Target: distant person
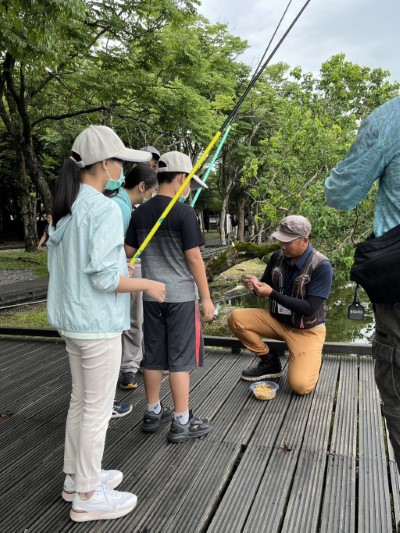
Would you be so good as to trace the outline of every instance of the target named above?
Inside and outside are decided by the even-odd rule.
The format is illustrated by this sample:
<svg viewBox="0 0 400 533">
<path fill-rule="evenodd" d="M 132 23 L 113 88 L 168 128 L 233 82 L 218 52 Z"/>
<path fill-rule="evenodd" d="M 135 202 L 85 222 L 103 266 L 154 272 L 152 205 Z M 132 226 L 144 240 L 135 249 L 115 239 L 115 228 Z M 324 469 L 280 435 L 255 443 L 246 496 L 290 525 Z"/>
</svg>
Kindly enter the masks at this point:
<svg viewBox="0 0 400 533">
<path fill-rule="evenodd" d="M 61 497 L 72 503 L 70 518 L 77 522 L 118 518 L 128 514 L 136 506 L 137 498 L 134 494 L 112 490 L 122 482 L 123 474 L 116 470 L 101 470 L 101 466 L 107 429 L 111 414 L 121 360 L 121 332 L 129 328 L 129 293 L 143 290 L 158 302 L 165 301 L 165 285 L 156 281 L 132 279 L 127 276 L 127 267 L 123 244 L 124 240 L 121 211 L 113 202 L 102 194 L 109 181 L 120 181 L 124 161 L 144 161 L 147 157 L 143 152 L 126 148 L 121 140 L 111 128 L 104 126 L 90 126 L 80 133 L 73 144 L 71 155 L 64 163 L 59 175 L 53 202 L 52 223 L 49 229 L 48 252 L 49 280 L 47 310 L 49 323 L 56 328 L 65 341 L 72 378 L 72 389 L 66 425 L 64 460 L 65 480 Z"/>
<path fill-rule="evenodd" d="M 51 214 L 45 214 L 45 219 L 47 222 L 44 229 L 43 233 L 38 243 L 37 247 L 37 251 L 41 251 L 42 248 L 46 243 L 48 239 L 49 235 L 49 223 L 50 225 L 52 219 Z"/>
<path fill-rule="evenodd" d="M 396 97 L 375 109 L 361 124 L 357 137 L 345 158 L 334 167 L 325 182 L 325 190 L 327 205 L 342 210 L 350 210 L 357 206 L 367 195 L 375 183 L 379 182 L 374 215 L 373 230 L 376 237 L 380 237 L 400 223 L 400 97 Z M 373 303 L 375 319 L 375 336 L 372 345 L 372 355 L 375 360 L 375 379 L 383 402 L 382 411 L 387 423 L 390 439 L 394 452 L 397 465 L 400 472 L 400 294 L 397 303 L 391 303 L 397 298 L 389 281 L 386 291 L 382 294 L 383 299 L 388 295 L 390 303 Z M 386 252 L 391 253 L 387 247 Z"/>
<path fill-rule="evenodd" d="M 255 227 L 255 221 L 252 213 L 250 213 L 247 218 L 247 222 L 248 226 L 249 234 L 251 238 L 254 237 Z"/>
<path fill-rule="evenodd" d="M 246 213 L 244 217 L 244 236 L 247 234 L 245 233 L 249 231 L 249 224 L 248 219 L 249 215 Z"/>
<path fill-rule="evenodd" d="M 259 297 L 269 299 L 269 309 L 236 309 L 228 316 L 228 326 L 245 347 L 260 358 L 257 366 L 242 370 L 242 380 L 255 381 L 279 377 L 283 374 L 278 352 L 272 350 L 263 342 L 262 337 L 285 341 L 289 350 L 288 371 L 288 382 L 291 389 L 299 395 L 308 394 L 314 389 L 318 381 L 322 358 L 322 350 L 326 334 L 325 322 L 326 318 L 326 304 L 331 288 L 333 273 L 329 260 L 312 247 L 309 240 L 311 225 L 307 218 L 296 215 L 290 215 L 282 220 L 277 229 L 272 235 L 280 243 L 280 249 L 272 255 L 260 281 L 253 275 L 244 275 L 244 282 L 247 289 L 251 290 Z"/>
<path fill-rule="evenodd" d="M 238 226 L 239 222 L 237 217 L 236 215 L 232 215 L 232 222 L 231 222 L 234 233 L 235 240 L 236 238 L 237 240 L 238 232 Z"/>
<path fill-rule="evenodd" d="M 142 346 L 143 336 L 143 292 L 136 292 L 131 295 L 130 308 L 130 329 L 123 332 L 122 337 L 122 359 L 118 387 L 124 390 L 131 390 L 137 387 L 136 375 L 139 369 L 143 356 Z M 158 188 L 157 174 L 145 164 L 138 164 L 129 170 L 126 176 L 122 187 L 108 194 L 112 200 L 116 202 L 121 209 L 124 227 L 124 235 L 126 234 L 132 214 L 132 210 L 151 199 L 157 194 Z M 114 402 L 113 417 L 119 416 L 121 410 L 125 414 L 127 404 L 122 404 Z M 137 279 L 141 279 L 141 263 L 140 258 L 135 264 L 132 276 Z"/>
<path fill-rule="evenodd" d="M 148 165 L 153 171 L 157 172 L 158 168 L 158 162 L 160 158 L 160 152 L 154 147 L 150 145 L 144 147 L 142 147 L 141 150 L 150 153 L 152 157 L 149 161 L 144 164 Z"/>
<path fill-rule="evenodd" d="M 143 275 L 153 276 L 167 285 L 166 303 L 160 304 L 152 297 L 144 296 L 144 336 L 145 350 L 143 362 L 147 408 L 143 418 L 142 430 L 151 433 L 159 431 L 164 423 L 172 422 L 167 438 L 174 443 L 202 436 L 210 432 L 212 427 L 208 420 L 194 417 L 189 407 L 190 370 L 203 366 L 203 345 L 198 298 L 200 292 L 204 321 L 212 321 L 215 307 L 211 301 L 203 259 L 199 248 L 205 243 L 193 208 L 177 201 L 148 245 L 141 254 Z M 163 212 L 182 185 L 192 169 L 191 159 L 183 153 L 173 151 L 160 156 L 158 173 L 159 190 L 157 196 L 139 207 L 133 214 L 125 240 L 127 257 L 133 257 Z M 163 370 L 169 370 L 169 382 L 174 403 L 174 413 L 160 403 L 160 388 Z M 184 190 L 181 197 L 183 203 L 188 196 L 190 191 L 189 184 Z M 198 183 L 202 181 L 197 178 L 193 179 Z"/>
</svg>

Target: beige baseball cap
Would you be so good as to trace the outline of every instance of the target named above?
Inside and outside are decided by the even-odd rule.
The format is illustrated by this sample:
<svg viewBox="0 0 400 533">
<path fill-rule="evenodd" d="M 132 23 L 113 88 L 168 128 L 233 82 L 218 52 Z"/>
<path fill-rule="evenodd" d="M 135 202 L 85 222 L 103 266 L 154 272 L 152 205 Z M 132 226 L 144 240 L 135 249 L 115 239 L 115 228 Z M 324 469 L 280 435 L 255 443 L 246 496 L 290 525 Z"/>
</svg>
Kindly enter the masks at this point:
<svg viewBox="0 0 400 533">
<path fill-rule="evenodd" d="M 192 162 L 189 156 L 180 152 L 176 151 L 172 151 L 162 154 L 158 162 L 158 173 L 169 172 L 180 172 L 188 174 L 190 173 L 193 167 Z"/>
<path fill-rule="evenodd" d="M 312 229 L 310 221 L 306 218 L 302 216 L 298 215 L 290 215 L 282 220 L 279 225 L 277 229 L 271 236 L 279 241 L 284 242 L 290 242 L 301 237 L 306 236 L 308 237 Z"/>
<path fill-rule="evenodd" d="M 87 166 L 104 160 L 113 158 L 125 161 L 136 162 L 140 163 L 149 161 L 153 156 L 148 152 L 126 148 L 119 136 L 112 129 L 107 126 L 99 125 L 91 125 L 80 133 L 75 140 L 71 150 L 79 155 L 81 160 L 76 162 L 78 167 L 83 168 Z"/>
</svg>

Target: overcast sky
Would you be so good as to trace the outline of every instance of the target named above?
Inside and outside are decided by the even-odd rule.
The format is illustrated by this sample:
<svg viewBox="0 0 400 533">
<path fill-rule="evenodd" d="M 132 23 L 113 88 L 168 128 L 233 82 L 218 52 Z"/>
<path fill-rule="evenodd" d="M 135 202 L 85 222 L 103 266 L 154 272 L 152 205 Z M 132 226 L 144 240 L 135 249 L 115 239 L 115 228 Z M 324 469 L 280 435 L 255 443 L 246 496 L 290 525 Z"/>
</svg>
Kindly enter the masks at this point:
<svg viewBox="0 0 400 533">
<path fill-rule="evenodd" d="M 312 0 L 270 63 L 284 61 L 292 67 L 300 66 L 304 71 L 318 73 L 321 64 L 335 54 L 344 52 L 348 61 L 373 68 L 380 67 L 390 71 L 392 80 L 400 81 L 400 0 Z M 227 23 L 231 33 L 248 41 L 251 48 L 239 59 L 254 67 L 258 64 L 289 0 L 200 0 L 202 5 L 197 9 L 213 23 L 218 22 Z M 306 0 L 292 0 L 292 3 L 271 48 L 272 49 L 303 5 Z"/>
</svg>

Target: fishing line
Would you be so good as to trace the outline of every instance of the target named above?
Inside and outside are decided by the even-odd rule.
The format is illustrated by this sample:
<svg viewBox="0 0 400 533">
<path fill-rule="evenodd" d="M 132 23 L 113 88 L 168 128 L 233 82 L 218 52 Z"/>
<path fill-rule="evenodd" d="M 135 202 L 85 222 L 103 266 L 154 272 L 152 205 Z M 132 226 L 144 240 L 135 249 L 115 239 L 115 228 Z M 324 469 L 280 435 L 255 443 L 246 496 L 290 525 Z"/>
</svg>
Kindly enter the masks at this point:
<svg viewBox="0 0 400 533">
<path fill-rule="evenodd" d="M 223 131 L 236 116 L 238 111 L 243 103 L 248 94 L 267 66 L 287 36 L 310 2 L 312 0 L 307 0 L 292 22 L 275 47 L 269 56 L 252 78 L 248 86 L 236 105 L 215 135 L 180 187 L 156 223 L 134 255 L 130 262 L 135 264 L 164 220 L 189 184 L 193 176 L 200 167 L 207 157 L 209 153 L 220 137 Z"/>
<path fill-rule="evenodd" d="M 238 108 L 236 112 L 233 116 L 227 130 L 224 135 L 219 144 L 211 162 L 208 167 L 205 173 L 201 178 L 204 183 L 207 181 L 209 175 L 212 170 L 233 125 L 235 119 L 239 110 Z M 273 34 L 252 76 L 251 80 L 253 80 L 261 66 L 279 29 L 286 14 L 293 0 L 289 0 L 289 1 Z M 193 209 L 203 189 L 198 189 L 190 205 Z"/>
</svg>

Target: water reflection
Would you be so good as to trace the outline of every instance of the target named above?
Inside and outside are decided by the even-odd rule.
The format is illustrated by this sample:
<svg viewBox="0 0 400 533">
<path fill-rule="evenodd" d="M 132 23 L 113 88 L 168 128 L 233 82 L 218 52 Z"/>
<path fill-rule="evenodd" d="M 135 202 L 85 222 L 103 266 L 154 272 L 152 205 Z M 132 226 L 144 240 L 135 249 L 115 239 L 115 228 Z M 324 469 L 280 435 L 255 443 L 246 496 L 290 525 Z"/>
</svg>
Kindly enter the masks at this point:
<svg viewBox="0 0 400 533">
<path fill-rule="evenodd" d="M 352 342 L 371 343 L 374 329 L 374 318 L 371 304 L 363 290 L 359 289 L 359 299 L 365 310 L 364 320 L 360 321 L 352 321 L 347 318 L 348 307 L 353 301 L 355 285 L 353 283 L 345 284 L 342 282 L 334 282 L 328 304 L 327 336 L 325 340 L 333 342 Z M 226 302 L 230 305 L 244 307 L 265 307 L 265 299 L 260 298 L 252 293 L 247 293 L 244 295 L 232 298 Z"/>
</svg>

